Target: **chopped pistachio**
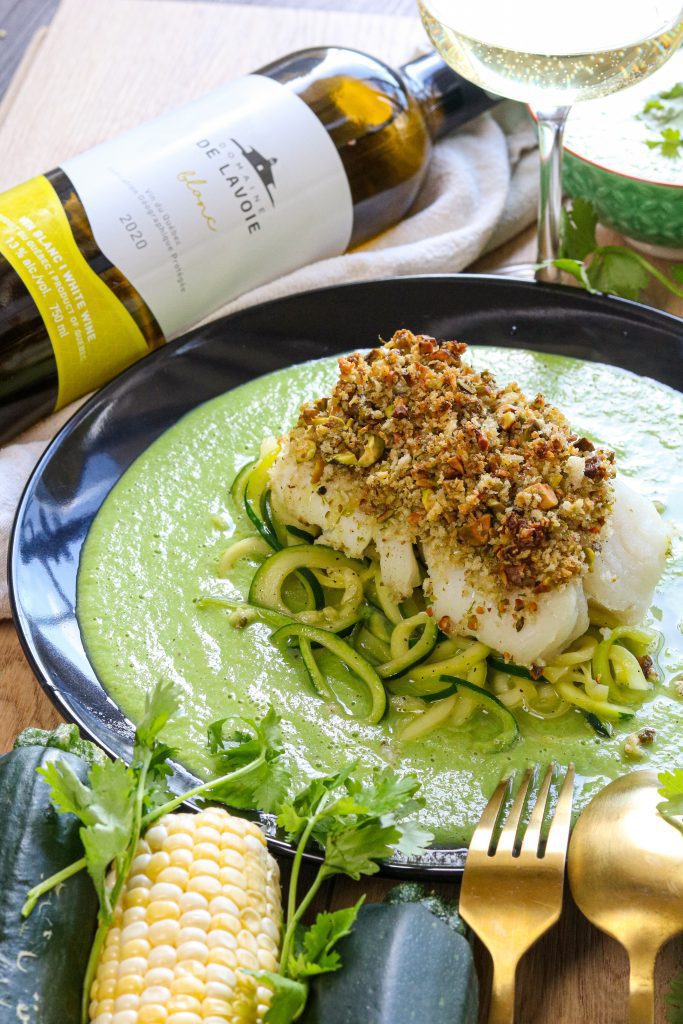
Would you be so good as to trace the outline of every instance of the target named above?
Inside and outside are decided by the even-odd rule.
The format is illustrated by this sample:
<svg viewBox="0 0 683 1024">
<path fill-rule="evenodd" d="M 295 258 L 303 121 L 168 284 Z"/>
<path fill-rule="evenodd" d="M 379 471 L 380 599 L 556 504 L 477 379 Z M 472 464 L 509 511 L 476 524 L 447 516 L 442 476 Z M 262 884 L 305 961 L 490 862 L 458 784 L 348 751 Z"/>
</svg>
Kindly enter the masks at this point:
<svg viewBox="0 0 683 1024">
<path fill-rule="evenodd" d="M 358 460 L 352 452 L 348 451 L 343 451 L 333 456 L 331 461 L 342 465 L 349 466 L 357 465 Z"/>
<path fill-rule="evenodd" d="M 645 754 L 644 747 L 653 743 L 656 735 L 656 730 L 651 727 L 644 727 L 637 732 L 630 734 L 627 738 L 624 744 L 624 756 L 634 759 L 641 759 Z"/>
<path fill-rule="evenodd" d="M 385 443 L 382 438 L 375 434 L 371 434 L 358 460 L 358 466 L 365 468 L 371 466 L 380 459 L 384 452 L 385 448 Z"/>
</svg>

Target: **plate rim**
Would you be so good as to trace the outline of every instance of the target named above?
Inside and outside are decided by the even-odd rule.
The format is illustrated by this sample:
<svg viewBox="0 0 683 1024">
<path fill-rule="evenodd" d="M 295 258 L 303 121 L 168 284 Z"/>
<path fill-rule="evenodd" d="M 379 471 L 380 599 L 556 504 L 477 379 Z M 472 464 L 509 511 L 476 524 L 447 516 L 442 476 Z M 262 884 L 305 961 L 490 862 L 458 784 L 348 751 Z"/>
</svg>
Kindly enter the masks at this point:
<svg viewBox="0 0 683 1024">
<path fill-rule="evenodd" d="M 124 370 L 81 404 L 48 442 L 23 487 L 12 522 L 7 553 L 7 573 L 8 593 L 12 619 L 25 657 L 42 690 L 65 719 L 76 724 L 81 732 L 111 755 L 116 756 L 107 740 L 95 735 L 68 702 L 68 698 L 43 666 L 30 641 L 29 617 L 23 610 L 16 581 L 20 525 L 35 484 L 59 447 L 64 443 L 72 432 L 99 407 L 107 402 L 110 394 L 119 391 L 140 370 L 141 364 L 150 367 L 150 359 L 172 358 L 177 350 L 219 323 L 229 325 L 232 320 L 257 309 L 265 312 L 295 300 L 305 301 L 307 296 L 351 290 L 360 286 L 389 285 L 407 281 L 419 283 L 459 280 L 510 287 L 540 297 L 545 293 L 566 296 L 599 308 L 608 303 L 645 324 L 652 320 L 669 329 L 679 326 L 683 332 L 683 317 L 637 301 L 603 293 L 589 293 L 576 287 L 510 278 L 495 274 L 457 273 L 386 276 L 358 281 L 347 281 L 292 293 L 239 309 L 223 317 L 218 317 L 175 338 Z M 431 851 L 435 862 L 429 864 L 430 856 L 417 860 L 406 858 L 382 862 L 381 874 L 388 877 L 407 878 L 433 878 L 458 876 L 464 869 L 467 848 L 451 846 L 442 850 L 437 847 Z M 252 815 L 264 828 L 269 848 L 286 858 L 294 855 L 293 847 L 274 833 L 273 816 L 255 811 Z M 318 864 L 323 860 L 321 854 L 314 850 L 305 852 L 305 859 Z M 682 390 L 657 380 L 656 384 L 678 395 Z M 646 380 L 654 379 L 621 366 L 623 371 Z M 181 773 L 194 778 L 182 765 L 173 764 Z M 248 378 L 250 382 L 276 370 Z M 137 454 L 135 459 L 153 443 L 153 439 Z M 78 625 L 74 606 L 73 617 Z M 196 806 L 189 802 L 181 806 Z"/>
</svg>

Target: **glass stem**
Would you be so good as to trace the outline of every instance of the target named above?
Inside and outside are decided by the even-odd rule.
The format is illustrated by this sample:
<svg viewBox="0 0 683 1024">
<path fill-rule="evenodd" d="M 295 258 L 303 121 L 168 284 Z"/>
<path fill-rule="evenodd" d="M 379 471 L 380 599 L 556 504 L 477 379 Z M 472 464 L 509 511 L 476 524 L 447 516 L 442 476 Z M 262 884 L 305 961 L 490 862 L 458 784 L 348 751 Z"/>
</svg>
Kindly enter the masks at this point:
<svg viewBox="0 0 683 1024">
<path fill-rule="evenodd" d="M 553 108 L 549 110 L 534 110 L 538 128 L 540 167 L 540 182 L 538 220 L 538 243 L 537 262 L 542 263 L 555 259 L 559 256 L 560 234 L 560 223 L 562 200 L 562 164 L 564 127 L 570 108 L 566 106 Z M 536 273 L 537 280 L 556 282 L 560 280 L 560 271 L 550 266 L 539 269 Z"/>
</svg>

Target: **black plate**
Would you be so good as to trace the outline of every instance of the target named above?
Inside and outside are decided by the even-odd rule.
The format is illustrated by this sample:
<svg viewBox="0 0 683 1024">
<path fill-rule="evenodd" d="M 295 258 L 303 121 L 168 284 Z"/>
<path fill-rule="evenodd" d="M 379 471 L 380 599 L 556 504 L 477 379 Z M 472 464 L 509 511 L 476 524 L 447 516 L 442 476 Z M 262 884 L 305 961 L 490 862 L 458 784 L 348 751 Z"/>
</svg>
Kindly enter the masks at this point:
<svg viewBox="0 0 683 1024">
<path fill-rule="evenodd" d="M 76 580 L 81 548 L 91 523 L 105 497 L 134 459 L 159 435 L 198 404 L 257 376 L 295 363 L 373 344 L 379 336 L 388 337 L 401 325 L 420 332 L 482 344 L 521 347 L 617 365 L 683 390 L 683 320 L 626 300 L 589 295 L 578 290 L 489 277 L 445 276 L 396 279 L 328 288 L 271 302 L 205 326 L 153 353 L 105 387 L 77 412 L 47 449 L 27 485 L 18 510 L 10 548 L 10 591 L 16 625 L 28 660 L 46 692 L 62 713 L 114 755 L 130 759 L 132 729 L 102 688 L 85 654 L 75 613 Z M 386 867 L 393 874 L 436 874 L 463 866 L 464 850 L 440 848 L 418 863 L 393 863 Z M 193 778 L 179 767 L 176 781 L 187 789 Z M 287 844 L 273 836 L 271 846 L 291 853 Z M 272 822 L 263 822 L 272 834 Z"/>
</svg>

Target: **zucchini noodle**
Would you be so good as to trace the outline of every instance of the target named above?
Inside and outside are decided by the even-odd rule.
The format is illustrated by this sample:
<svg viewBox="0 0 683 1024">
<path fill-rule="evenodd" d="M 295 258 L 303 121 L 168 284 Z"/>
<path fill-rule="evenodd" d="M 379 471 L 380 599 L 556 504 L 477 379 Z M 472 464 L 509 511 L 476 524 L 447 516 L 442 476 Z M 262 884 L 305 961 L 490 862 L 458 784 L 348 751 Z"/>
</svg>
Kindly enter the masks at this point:
<svg viewBox="0 0 683 1024">
<path fill-rule="evenodd" d="M 227 577 L 238 561 L 244 558 L 251 558 L 269 554 L 271 549 L 265 540 L 261 537 L 251 536 L 236 541 L 223 551 L 218 561 L 218 576 Z"/>
</svg>

